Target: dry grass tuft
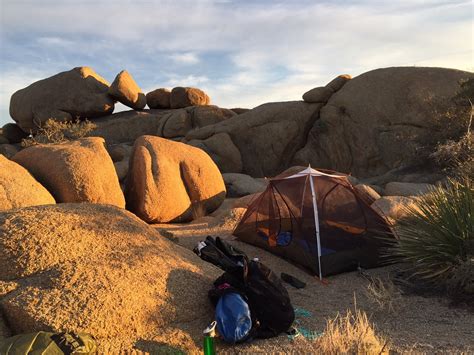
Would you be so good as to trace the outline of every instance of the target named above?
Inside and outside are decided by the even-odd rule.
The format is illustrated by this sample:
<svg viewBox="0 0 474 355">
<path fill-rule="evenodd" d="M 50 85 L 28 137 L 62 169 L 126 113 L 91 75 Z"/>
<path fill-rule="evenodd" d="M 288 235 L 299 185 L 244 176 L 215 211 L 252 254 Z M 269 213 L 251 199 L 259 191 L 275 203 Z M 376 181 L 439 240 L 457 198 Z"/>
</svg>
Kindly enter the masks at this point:
<svg viewBox="0 0 474 355">
<path fill-rule="evenodd" d="M 357 309 L 353 312 L 349 309 L 345 315 L 337 315 L 335 319 L 327 320 L 326 329 L 323 336 L 317 339 L 313 346 L 313 350 L 319 353 L 330 354 L 389 354 L 389 346 L 388 341 L 376 334 L 374 327 L 369 321 L 366 313 Z"/>
<path fill-rule="evenodd" d="M 400 308 L 401 300 L 401 294 L 398 289 L 390 279 L 383 280 L 379 277 L 375 277 L 370 279 L 367 287 L 365 293 L 368 299 L 373 303 L 377 305 L 380 311 L 384 311 L 393 312 Z"/>
</svg>

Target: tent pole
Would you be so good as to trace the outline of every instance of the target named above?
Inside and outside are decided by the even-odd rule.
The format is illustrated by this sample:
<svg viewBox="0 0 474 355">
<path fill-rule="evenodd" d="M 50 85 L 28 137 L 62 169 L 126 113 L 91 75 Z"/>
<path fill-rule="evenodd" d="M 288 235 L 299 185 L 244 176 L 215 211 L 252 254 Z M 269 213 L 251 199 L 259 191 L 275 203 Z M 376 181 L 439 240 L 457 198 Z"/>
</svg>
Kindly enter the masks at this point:
<svg viewBox="0 0 474 355">
<path fill-rule="evenodd" d="M 319 218 L 317 204 L 316 199 L 316 195 L 314 187 L 313 179 L 312 178 L 311 173 L 309 173 L 310 182 L 312 197 L 313 202 L 314 218 L 316 233 L 317 242 L 318 256 L 319 276 L 320 280 L 322 280 L 321 259 L 321 252 L 320 233 Z"/>
</svg>

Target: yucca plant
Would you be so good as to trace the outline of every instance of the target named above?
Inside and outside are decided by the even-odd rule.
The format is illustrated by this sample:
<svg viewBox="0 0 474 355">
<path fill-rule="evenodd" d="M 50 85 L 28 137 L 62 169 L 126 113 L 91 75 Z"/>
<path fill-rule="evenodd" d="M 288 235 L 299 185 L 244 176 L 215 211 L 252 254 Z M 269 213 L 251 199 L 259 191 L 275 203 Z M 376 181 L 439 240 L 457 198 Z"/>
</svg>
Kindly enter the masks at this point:
<svg viewBox="0 0 474 355">
<path fill-rule="evenodd" d="M 410 266 L 409 276 L 442 286 L 455 287 L 457 291 L 474 293 L 474 192 L 472 181 L 467 178 L 461 181 L 449 180 L 446 187 L 436 187 L 430 193 L 420 197 L 416 207 L 408 207 L 408 216 L 400 221 L 398 232 L 399 240 L 395 247 L 395 254 Z"/>
</svg>

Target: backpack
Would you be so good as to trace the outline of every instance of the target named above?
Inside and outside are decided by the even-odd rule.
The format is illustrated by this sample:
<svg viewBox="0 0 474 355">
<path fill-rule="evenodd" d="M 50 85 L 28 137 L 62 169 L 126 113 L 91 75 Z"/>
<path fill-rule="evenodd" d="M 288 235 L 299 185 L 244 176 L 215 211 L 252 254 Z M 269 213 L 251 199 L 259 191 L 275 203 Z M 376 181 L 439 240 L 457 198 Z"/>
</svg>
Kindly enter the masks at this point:
<svg viewBox="0 0 474 355">
<path fill-rule="evenodd" d="M 50 355 L 67 355 L 71 354 L 78 355 L 95 354 L 97 350 L 94 338 L 90 335 L 82 333 L 53 333 L 40 331 L 36 333 L 22 334 L 0 340 L 0 354 L 13 355 L 39 354 Z"/>
<path fill-rule="evenodd" d="M 219 299 L 228 292 L 238 292 L 248 303 L 252 320 L 252 330 L 247 337 L 266 338 L 274 337 L 290 328 L 295 318 L 294 311 L 288 292 L 277 275 L 271 271 L 268 267 L 256 260 L 249 260 L 245 253 L 227 243 L 218 237 L 214 241 L 213 237 L 207 237 L 205 241 L 199 243 L 194 251 L 204 260 L 212 263 L 226 271 L 214 283 L 214 288 L 209 291 L 209 297 L 212 303 L 216 306 Z"/>
</svg>

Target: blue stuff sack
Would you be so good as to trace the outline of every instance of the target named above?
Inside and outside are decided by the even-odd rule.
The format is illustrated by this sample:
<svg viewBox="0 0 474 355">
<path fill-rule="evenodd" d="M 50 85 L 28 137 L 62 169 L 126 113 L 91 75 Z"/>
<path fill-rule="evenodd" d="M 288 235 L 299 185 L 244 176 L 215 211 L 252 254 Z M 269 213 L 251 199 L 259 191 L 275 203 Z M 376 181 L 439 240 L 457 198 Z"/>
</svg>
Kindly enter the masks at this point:
<svg viewBox="0 0 474 355">
<path fill-rule="evenodd" d="M 229 292 L 220 297 L 215 310 L 216 314 L 217 330 L 226 342 L 231 343 L 237 343 L 245 340 L 249 334 L 252 327 L 252 322 L 249 308 L 247 304 L 240 294 L 233 292 Z"/>
</svg>

